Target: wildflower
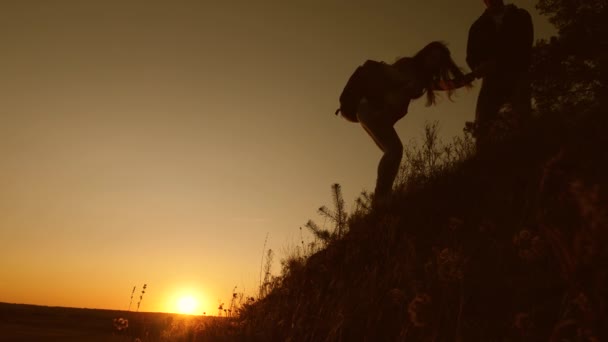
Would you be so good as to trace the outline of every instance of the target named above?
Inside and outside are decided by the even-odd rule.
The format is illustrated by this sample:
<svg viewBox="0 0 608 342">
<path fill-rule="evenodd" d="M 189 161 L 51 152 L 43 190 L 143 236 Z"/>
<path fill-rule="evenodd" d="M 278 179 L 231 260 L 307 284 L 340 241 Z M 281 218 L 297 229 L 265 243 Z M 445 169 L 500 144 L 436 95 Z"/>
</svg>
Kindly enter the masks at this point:
<svg viewBox="0 0 608 342">
<path fill-rule="evenodd" d="M 401 290 L 397 288 L 392 288 L 394 289 L 389 290 L 387 294 L 388 301 L 391 306 L 400 306 L 405 300 L 405 293 Z"/>
<path fill-rule="evenodd" d="M 589 223 L 592 229 L 598 228 L 605 221 L 606 215 L 605 207 L 600 205 L 599 190 L 599 185 L 595 185 L 590 187 L 585 185 L 581 180 L 576 180 L 570 183 L 570 192 L 573 196 L 578 206 L 580 216 L 587 222 Z"/>
<path fill-rule="evenodd" d="M 590 313 L 591 311 L 591 306 L 589 302 L 589 298 L 582 292 L 577 295 L 577 297 L 573 299 L 573 303 L 578 309 L 581 313 L 586 314 Z"/>
<path fill-rule="evenodd" d="M 128 320 L 124 318 L 114 318 L 113 321 L 113 326 L 116 331 L 120 332 L 127 329 L 129 325 Z"/>
<path fill-rule="evenodd" d="M 526 229 L 522 229 L 521 231 L 514 235 L 513 239 L 513 243 L 517 249 L 517 255 L 522 259 L 526 261 L 533 261 L 541 257 L 544 253 L 544 248 L 542 239 L 536 234 Z"/>
<path fill-rule="evenodd" d="M 456 217 L 452 217 L 449 219 L 448 226 L 451 231 L 455 231 L 460 229 L 463 226 L 464 222 L 462 219 Z"/>
<path fill-rule="evenodd" d="M 570 319 L 565 319 L 558 322 L 554 328 L 551 338 L 552 341 L 580 341 L 599 342 L 600 340 L 594 333 L 592 329 L 582 326 L 579 321 Z"/>
<path fill-rule="evenodd" d="M 444 281 L 461 280 L 463 276 L 464 270 L 465 259 L 460 251 L 455 251 L 448 248 L 443 248 L 440 252 L 436 253 L 436 261 L 438 270 L 437 270 L 439 278 Z"/>
<path fill-rule="evenodd" d="M 515 315 L 514 322 L 514 327 L 519 331 L 521 335 L 528 335 L 533 327 L 533 322 L 529 313 L 524 312 L 520 312 Z"/>
<path fill-rule="evenodd" d="M 432 300 L 431 296 L 425 293 L 419 293 L 411 301 L 408 306 L 408 312 L 409 318 L 412 324 L 416 327 L 425 327 L 430 323 L 432 315 Z"/>
<path fill-rule="evenodd" d="M 495 231 L 496 229 L 495 224 L 489 221 L 485 221 L 480 224 L 478 229 L 480 233 L 490 233 Z"/>
<path fill-rule="evenodd" d="M 451 255 L 449 248 L 444 248 L 440 253 L 439 255 L 439 259 L 443 261 L 447 261 L 450 259 Z"/>
<path fill-rule="evenodd" d="M 135 290 L 136 290 L 136 286 L 134 286 L 132 290 L 131 296 L 130 298 L 129 307 L 127 311 L 131 311 L 130 310 L 132 303 L 133 298 Z"/>
<path fill-rule="evenodd" d="M 147 284 L 144 284 L 142 288 L 141 294 L 140 294 L 138 303 L 137 304 L 137 310 L 136 310 L 138 313 L 142 300 L 143 300 L 143 296 L 146 292 L 147 286 Z"/>
</svg>

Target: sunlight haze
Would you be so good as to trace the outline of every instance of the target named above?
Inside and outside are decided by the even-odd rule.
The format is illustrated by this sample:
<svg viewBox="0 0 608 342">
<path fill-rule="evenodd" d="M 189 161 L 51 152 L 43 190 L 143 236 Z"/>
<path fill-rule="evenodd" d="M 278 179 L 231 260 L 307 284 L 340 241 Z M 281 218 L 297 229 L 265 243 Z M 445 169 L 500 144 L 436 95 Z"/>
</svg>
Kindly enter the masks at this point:
<svg viewBox="0 0 608 342">
<path fill-rule="evenodd" d="M 249 1 L 4 1 L 0 6 L 0 195 L 0 302 L 127 310 L 133 285 L 137 297 L 144 283 L 149 284 L 139 311 L 163 311 L 215 315 L 219 304 L 231 301 L 233 289 L 257 297 L 264 243 L 277 254 L 272 272 L 280 273 L 280 258 L 301 242 L 314 240 L 304 228 L 302 237 L 299 230 L 310 218 L 323 225 L 316 211 L 321 205 L 331 205 L 330 185 L 340 183 L 349 207 L 362 190 L 373 190 L 380 152 L 361 127 L 334 116 L 340 92 L 353 70 L 367 59 L 394 61 L 397 57 L 412 55 L 433 39 L 447 42 L 457 63 L 466 70 L 465 51 L 469 26 L 484 11 L 483 1 Z M 444 141 L 461 133 L 466 121 L 472 120 L 479 82 L 472 91 L 458 91 L 453 104 L 443 98 L 438 106 L 426 109 L 423 101 L 413 101 L 408 115 L 395 126 L 405 145 L 421 136 L 424 122 L 438 120 Z M 549 36 L 550 26 L 533 8 L 533 1 L 513 1 L 533 13 L 537 39 Z"/>
</svg>

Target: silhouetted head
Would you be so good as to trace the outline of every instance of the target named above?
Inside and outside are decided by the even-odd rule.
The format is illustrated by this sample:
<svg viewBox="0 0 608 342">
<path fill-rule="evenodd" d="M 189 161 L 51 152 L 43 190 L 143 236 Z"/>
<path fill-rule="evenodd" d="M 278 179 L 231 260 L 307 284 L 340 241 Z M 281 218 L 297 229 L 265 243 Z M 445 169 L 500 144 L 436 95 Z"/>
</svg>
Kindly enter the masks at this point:
<svg viewBox="0 0 608 342">
<path fill-rule="evenodd" d="M 448 64 L 451 60 L 451 54 L 449 50 L 444 42 L 434 41 L 427 45 L 414 56 L 414 59 L 426 70 L 430 72 L 437 70 Z"/>
<path fill-rule="evenodd" d="M 428 44 L 413 57 L 415 63 L 417 68 L 417 73 L 420 81 L 424 86 L 424 90 L 427 96 L 427 105 L 435 104 L 436 100 L 434 89 L 436 85 L 442 81 L 448 81 L 456 78 L 460 78 L 464 76 L 461 70 L 452 59 L 450 51 L 444 42 L 435 41 Z M 398 68 L 408 59 L 403 58 L 394 63 L 394 66 Z M 450 90 L 446 92 L 450 99 L 453 92 Z"/>
<path fill-rule="evenodd" d="M 503 0 L 484 0 L 484 2 L 486 6 L 489 11 L 500 11 L 505 7 L 504 2 Z"/>
</svg>

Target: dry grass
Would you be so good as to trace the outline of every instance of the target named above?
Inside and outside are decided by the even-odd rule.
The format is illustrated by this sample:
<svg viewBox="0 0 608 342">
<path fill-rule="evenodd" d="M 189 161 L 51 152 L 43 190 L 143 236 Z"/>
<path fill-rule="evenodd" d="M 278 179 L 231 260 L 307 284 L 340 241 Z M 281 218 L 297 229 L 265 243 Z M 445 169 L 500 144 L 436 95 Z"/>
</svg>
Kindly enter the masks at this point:
<svg viewBox="0 0 608 342">
<path fill-rule="evenodd" d="M 324 247 L 310 255 L 297 253 L 283 262 L 283 270 L 262 299 L 240 306 L 240 315 L 231 322 L 233 340 L 275 341 L 498 341 L 513 340 L 596 341 L 608 339 L 605 328 L 608 324 L 608 204 L 608 163 L 605 113 L 599 111 L 564 121 L 557 117 L 537 119 L 516 135 L 507 136 L 481 156 L 471 153 L 470 139 L 446 145 L 436 141 L 436 127 L 428 126 L 425 144 L 406 153 L 407 163 L 391 202 L 372 211 L 364 196 L 354 212 L 344 217 L 339 187 L 332 187 L 335 210 L 323 208 L 319 212 L 334 221 L 334 230 L 323 230 L 313 223 L 308 225 Z"/>
</svg>

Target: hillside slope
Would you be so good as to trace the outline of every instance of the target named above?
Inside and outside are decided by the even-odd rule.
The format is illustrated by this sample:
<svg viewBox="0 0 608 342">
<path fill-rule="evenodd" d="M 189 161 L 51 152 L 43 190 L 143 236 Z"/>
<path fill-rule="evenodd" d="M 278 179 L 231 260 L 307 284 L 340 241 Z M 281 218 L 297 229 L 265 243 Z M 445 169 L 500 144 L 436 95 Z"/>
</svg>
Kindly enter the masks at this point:
<svg viewBox="0 0 608 342">
<path fill-rule="evenodd" d="M 519 134 L 493 146 L 484 154 L 478 155 L 408 184 L 397 192 L 390 203 L 381 208 L 360 211 L 348 217 L 348 231 L 341 237 L 330 241 L 325 248 L 307 258 L 292 258 L 284 263 L 283 274 L 275 280 L 273 290 L 261 300 L 242 308 L 232 335 L 240 339 L 266 341 L 506 341 L 570 340 L 585 341 L 608 340 L 608 159 L 607 112 L 601 108 L 585 114 L 538 119 Z"/>
</svg>

